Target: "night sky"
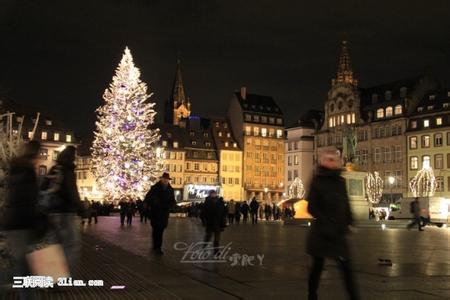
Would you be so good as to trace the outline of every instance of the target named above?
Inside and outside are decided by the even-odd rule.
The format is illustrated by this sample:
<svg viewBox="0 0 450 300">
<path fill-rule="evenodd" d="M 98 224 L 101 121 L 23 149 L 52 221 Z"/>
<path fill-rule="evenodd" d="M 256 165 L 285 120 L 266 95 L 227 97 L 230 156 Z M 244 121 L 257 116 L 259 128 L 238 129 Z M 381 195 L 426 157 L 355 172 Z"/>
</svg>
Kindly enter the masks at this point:
<svg viewBox="0 0 450 300">
<path fill-rule="evenodd" d="M 311 108 L 321 109 L 332 79 L 335 75 L 342 36 L 347 33 L 354 72 L 362 87 L 416 75 L 429 66 L 445 87 L 450 87 L 450 6 L 447 1 L 315 1 L 235 0 L 178 1 L 172 0 L 112 0 L 44 1 L 0 0 L 0 97 L 47 107 L 62 117 L 66 123 L 81 134 L 85 134 L 94 128 L 95 108 L 102 104 L 102 93 L 109 83 L 126 45 L 130 47 L 143 79 L 154 93 L 153 99 L 157 104 L 157 111 L 162 112 L 164 101 L 169 97 L 175 72 L 177 52 L 181 53 L 183 76 L 187 95 L 191 97 L 194 113 L 207 116 L 221 116 L 226 109 L 233 91 L 243 85 L 247 86 L 249 92 L 272 95 L 285 113 L 288 123 L 292 122 L 303 112 Z"/>
</svg>

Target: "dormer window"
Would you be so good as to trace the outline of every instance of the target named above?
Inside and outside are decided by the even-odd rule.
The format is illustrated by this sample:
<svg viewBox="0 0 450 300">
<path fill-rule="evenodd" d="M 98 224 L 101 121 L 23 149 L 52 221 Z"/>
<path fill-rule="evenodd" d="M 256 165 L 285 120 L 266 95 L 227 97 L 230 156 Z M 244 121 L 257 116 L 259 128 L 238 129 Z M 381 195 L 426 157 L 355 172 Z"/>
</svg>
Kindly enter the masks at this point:
<svg viewBox="0 0 450 300">
<path fill-rule="evenodd" d="M 260 120 L 259 116 L 258 115 L 254 115 L 253 118 L 253 119 L 255 122 L 259 122 Z"/>
<path fill-rule="evenodd" d="M 165 147 L 167 146 L 167 141 L 163 140 L 162 142 L 162 146 Z"/>
<path fill-rule="evenodd" d="M 234 149 L 235 148 L 237 148 L 237 143 L 235 141 L 233 144 Z"/>
<path fill-rule="evenodd" d="M 395 115 L 399 115 L 402 114 L 402 106 L 400 105 L 396 105 L 394 111 Z"/>
<path fill-rule="evenodd" d="M 177 141 L 174 141 L 173 144 L 173 148 L 178 148 L 179 145 Z"/>
<path fill-rule="evenodd" d="M 195 132 L 194 131 L 190 131 L 190 136 L 195 136 Z"/>
<path fill-rule="evenodd" d="M 436 125 L 440 126 L 441 124 L 442 126 L 442 117 L 437 117 L 436 120 Z"/>
<path fill-rule="evenodd" d="M 54 133 L 54 141 L 59 141 L 60 137 L 59 133 Z"/>
<path fill-rule="evenodd" d="M 404 98 L 405 97 L 406 97 L 407 92 L 407 88 L 405 87 L 401 87 L 400 90 L 400 97 Z"/>
<path fill-rule="evenodd" d="M 384 116 L 384 110 L 383 108 L 379 108 L 377 111 L 377 118 L 383 118 Z"/>
<path fill-rule="evenodd" d="M 192 142 L 191 140 L 191 144 L 195 146 L 196 144 L 197 146 L 197 143 L 194 139 Z"/>
<path fill-rule="evenodd" d="M 436 96 L 434 95 L 429 95 L 429 100 L 431 101 L 435 100 Z"/>
<path fill-rule="evenodd" d="M 428 128 L 430 124 L 430 121 L 427 119 L 426 118 L 423 122 L 423 126 L 426 128 Z"/>
<path fill-rule="evenodd" d="M 281 118 L 277 118 L 277 123 L 278 125 L 282 125 L 282 119 Z"/>
<path fill-rule="evenodd" d="M 431 110 L 435 107 L 432 105 L 430 106 L 429 107 L 428 105 L 427 110 Z"/>
<path fill-rule="evenodd" d="M 378 95 L 376 94 L 372 94 L 372 103 L 377 103 L 378 101 Z"/>
<path fill-rule="evenodd" d="M 393 114 L 393 108 L 390 106 L 386 108 L 386 117 L 391 117 Z"/>
<path fill-rule="evenodd" d="M 392 95 L 391 91 L 386 91 L 385 94 L 385 99 L 386 101 L 390 101 L 392 99 Z"/>
<path fill-rule="evenodd" d="M 417 121 L 413 120 L 415 121 L 411 121 L 411 127 L 412 129 L 416 129 L 417 127 Z"/>
<path fill-rule="evenodd" d="M 45 122 L 45 123 L 47 126 L 51 126 L 52 124 L 52 120 L 47 119 Z"/>
<path fill-rule="evenodd" d="M 443 103 L 443 108 L 446 108 L 450 107 L 450 103 Z"/>
<path fill-rule="evenodd" d="M 423 111 L 423 107 L 418 107 L 417 110 L 418 112 L 422 112 Z"/>
<path fill-rule="evenodd" d="M 16 117 L 16 121 L 19 123 L 23 122 L 23 117 Z"/>
<path fill-rule="evenodd" d="M 68 134 L 66 136 L 66 142 L 70 143 L 71 141 L 72 143 L 72 135 Z"/>
<path fill-rule="evenodd" d="M 229 139 L 231 136 L 231 135 L 228 131 L 227 136 Z"/>
<path fill-rule="evenodd" d="M 47 140 L 47 132 L 43 131 L 41 133 L 41 139 L 43 140 Z"/>
<path fill-rule="evenodd" d="M 220 137 L 222 137 L 222 132 L 220 130 L 218 133 L 219 138 Z"/>
<path fill-rule="evenodd" d="M 229 145 L 229 143 L 227 142 L 225 142 L 225 147 L 228 147 Z"/>
<path fill-rule="evenodd" d="M 203 135 L 204 137 L 208 137 L 208 133 L 206 132 L 204 132 Z"/>
<path fill-rule="evenodd" d="M 211 147 L 211 143 L 209 142 L 205 142 L 205 146 L 207 147 Z"/>
</svg>

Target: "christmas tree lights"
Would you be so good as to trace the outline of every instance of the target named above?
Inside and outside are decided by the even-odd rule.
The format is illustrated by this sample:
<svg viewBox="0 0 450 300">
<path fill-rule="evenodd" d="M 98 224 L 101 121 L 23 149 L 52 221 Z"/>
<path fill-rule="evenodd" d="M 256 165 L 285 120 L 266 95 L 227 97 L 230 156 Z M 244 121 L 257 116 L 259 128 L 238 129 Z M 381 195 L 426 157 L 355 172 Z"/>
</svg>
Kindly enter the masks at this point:
<svg viewBox="0 0 450 300">
<path fill-rule="evenodd" d="M 418 171 L 414 178 L 410 182 L 410 189 L 414 197 L 429 197 L 433 196 L 436 190 L 437 185 L 433 170 L 430 165 L 429 160 L 424 160 L 422 169 Z"/>
<path fill-rule="evenodd" d="M 378 172 L 375 171 L 373 174 L 369 172 L 366 176 L 365 179 L 366 191 L 366 195 L 367 199 L 370 203 L 375 204 L 379 203 L 382 197 L 383 191 L 383 181 Z"/>
<path fill-rule="evenodd" d="M 289 199 L 303 199 L 305 192 L 304 186 L 302 180 L 298 177 L 296 177 L 293 182 L 289 187 L 288 191 L 288 195 Z"/>
<path fill-rule="evenodd" d="M 151 95 L 147 94 L 147 85 L 140 80 L 140 71 L 134 64 L 130 50 L 126 48 L 109 88 L 105 90 L 103 97 L 105 104 L 97 109 L 97 118 L 95 136 L 92 148 L 93 170 L 99 188 L 105 195 L 108 200 L 135 199 L 142 198 L 152 184 L 158 177 L 162 169 L 162 156 L 161 149 L 156 146 L 160 137 L 158 129 L 151 129 L 156 113 L 153 108 L 155 104 L 148 101 Z"/>
</svg>

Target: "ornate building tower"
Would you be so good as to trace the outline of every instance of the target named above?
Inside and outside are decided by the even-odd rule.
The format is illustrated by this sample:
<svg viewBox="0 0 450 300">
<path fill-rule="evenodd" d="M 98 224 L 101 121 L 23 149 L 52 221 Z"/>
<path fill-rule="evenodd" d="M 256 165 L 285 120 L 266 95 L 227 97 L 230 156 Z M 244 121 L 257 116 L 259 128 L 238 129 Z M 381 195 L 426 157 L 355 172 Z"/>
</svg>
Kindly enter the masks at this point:
<svg viewBox="0 0 450 300">
<path fill-rule="evenodd" d="M 182 80 L 181 65 L 180 58 L 177 61 L 177 68 L 172 91 L 172 97 L 166 103 L 166 112 L 165 121 L 174 125 L 179 125 L 181 119 L 188 118 L 191 113 L 191 103 L 189 97 L 185 97 L 185 92 Z"/>
</svg>

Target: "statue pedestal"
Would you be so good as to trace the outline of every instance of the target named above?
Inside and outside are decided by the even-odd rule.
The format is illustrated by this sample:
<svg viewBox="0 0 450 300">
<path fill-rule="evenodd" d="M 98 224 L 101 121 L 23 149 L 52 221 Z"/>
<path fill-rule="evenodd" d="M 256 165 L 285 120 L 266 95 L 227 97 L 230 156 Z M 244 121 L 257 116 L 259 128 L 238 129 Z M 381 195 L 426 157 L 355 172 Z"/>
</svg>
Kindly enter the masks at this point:
<svg viewBox="0 0 450 300">
<path fill-rule="evenodd" d="M 365 199 L 365 188 L 364 181 L 366 174 L 365 172 L 351 171 L 347 171 L 342 173 L 342 175 L 346 181 L 347 190 L 350 200 L 350 204 L 354 220 L 369 220 L 369 203 Z"/>
</svg>

